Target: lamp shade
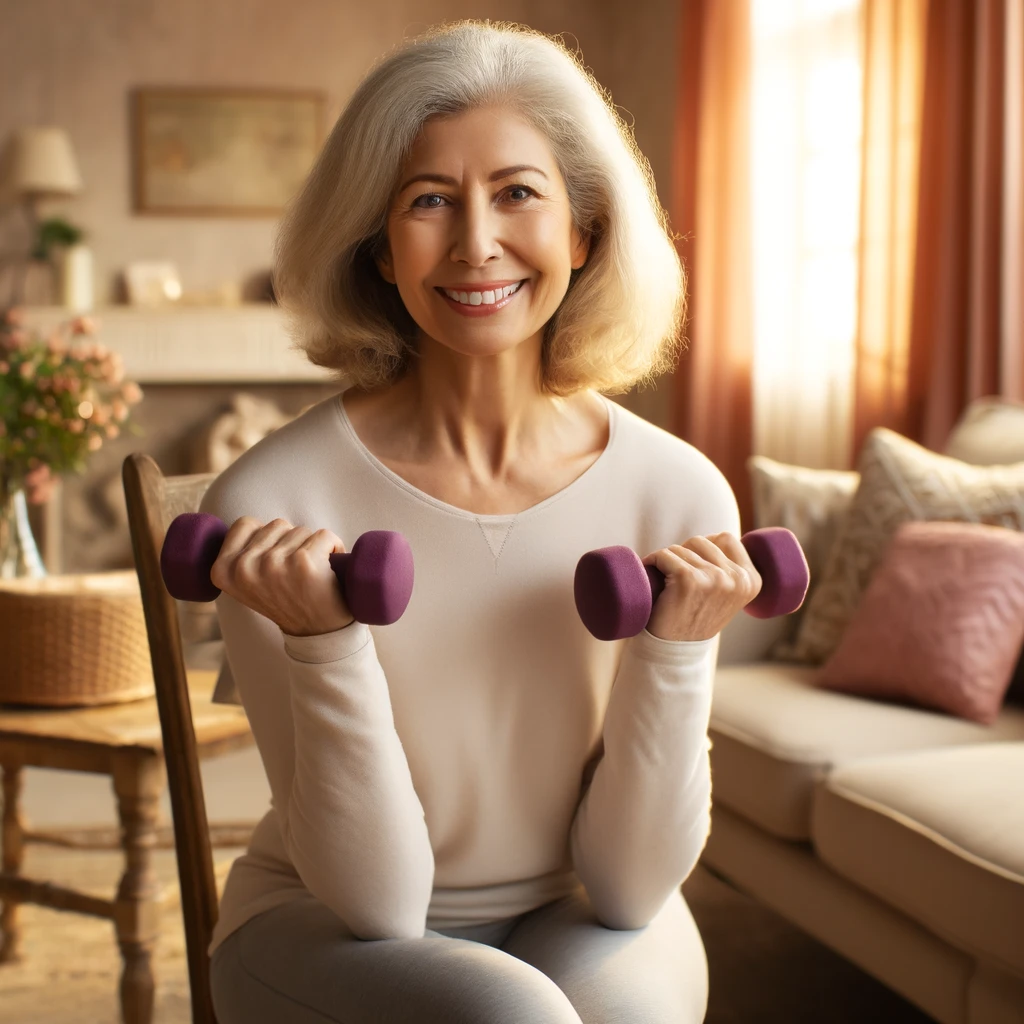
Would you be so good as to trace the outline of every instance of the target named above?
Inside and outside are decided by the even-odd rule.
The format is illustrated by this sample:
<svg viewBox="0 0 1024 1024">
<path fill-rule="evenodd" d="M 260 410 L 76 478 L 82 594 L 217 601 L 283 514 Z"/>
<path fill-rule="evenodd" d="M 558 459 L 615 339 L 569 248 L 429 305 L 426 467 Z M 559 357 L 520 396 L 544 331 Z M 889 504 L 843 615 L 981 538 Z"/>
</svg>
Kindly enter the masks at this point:
<svg viewBox="0 0 1024 1024">
<path fill-rule="evenodd" d="M 7 187 L 11 192 L 23 194 L 47 194 L 68 195 L 78 193 L 83 185 L 68 135 L 63 129 L 55 127 L 30 127 L 15 130 Z"/>
</svg>

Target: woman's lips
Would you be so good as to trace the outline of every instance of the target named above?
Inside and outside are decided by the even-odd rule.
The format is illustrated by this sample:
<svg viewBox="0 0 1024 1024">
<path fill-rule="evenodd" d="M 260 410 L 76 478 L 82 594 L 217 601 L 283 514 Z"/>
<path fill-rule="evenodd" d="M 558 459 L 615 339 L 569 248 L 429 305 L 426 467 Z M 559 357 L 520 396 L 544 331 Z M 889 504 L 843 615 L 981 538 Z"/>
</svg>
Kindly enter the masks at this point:
<svg viewBox="0 0 1024 1024">
<path fill-rule="evenodd" d="M 444 301 L 457 312 L 464 316 L 471 317 L 485 317 L 493 314 L 503 309 L 519 295 L 520 295 L 527 286 L 528 279 L 521 282 L 517 290 L 508 296 L 490 305 L 479 304 L 475 306 L 458 302 L 452 299 L 440 288 L 436 289 Z"/>
</svg>

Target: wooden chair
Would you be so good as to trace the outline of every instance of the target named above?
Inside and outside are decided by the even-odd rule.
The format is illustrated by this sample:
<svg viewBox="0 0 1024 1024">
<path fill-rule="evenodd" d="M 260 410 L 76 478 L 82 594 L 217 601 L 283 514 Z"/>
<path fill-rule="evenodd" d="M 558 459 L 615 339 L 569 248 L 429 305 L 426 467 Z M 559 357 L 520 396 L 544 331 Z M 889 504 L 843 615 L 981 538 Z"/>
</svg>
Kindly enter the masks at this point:
<svg viewBox="0 0 1024 1024">
<path fill-rule="evenodd" d="M 165 476 L 151 456 L 136 452 L 128 455 L 121 468 L 132 544 L 146 622 L 165 757 L 168 787 L 172 812 L 194 1024 L 217 1024 L 210 994 L 210 965 L 207 951 L 218 914 L 218 896 L 211 845 L 176 601 L 165 588 L 160 568 L 160 554 L 169 522 L 179 513 L 196 511 L 206 490 L 217 473 Z"/>
</svg>

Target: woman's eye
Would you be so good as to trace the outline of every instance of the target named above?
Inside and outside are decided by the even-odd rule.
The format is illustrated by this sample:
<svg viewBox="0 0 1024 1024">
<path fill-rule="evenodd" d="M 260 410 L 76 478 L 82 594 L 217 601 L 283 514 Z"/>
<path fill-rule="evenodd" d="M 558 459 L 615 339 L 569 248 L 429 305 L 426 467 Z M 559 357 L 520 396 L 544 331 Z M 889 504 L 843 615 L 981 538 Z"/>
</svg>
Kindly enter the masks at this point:
<svg viewBox="0 0 1024 1024">
<path fill-rule="evenodd" d="M 413 207 L 423 209 L 440 209 L 442 204 L 431 202 L 431 200 L 444 200 L 445 197 L 436 193 L 427 193 L 419 196 L 413 202 Z M 505 191 L 508 193 L 523 193 L 525 197 L 512 200 L 513 204 L 517 204 L 525 201 L 525 199 L 534 194 L 533 190 L 528 187 L 515 185 L 517 186 L 511 186 Z"/>
<path fill-rule="evenodd" d="M 435 204 L 421 205 L 420 201 L 426 199 L 428 200 L 433 199 L 442 199 L 443 197 L 438 194 L 424 194 L 416 198 L 412 205 L 420 208 L 435 209 L 439 206 Z"/>
</svg>

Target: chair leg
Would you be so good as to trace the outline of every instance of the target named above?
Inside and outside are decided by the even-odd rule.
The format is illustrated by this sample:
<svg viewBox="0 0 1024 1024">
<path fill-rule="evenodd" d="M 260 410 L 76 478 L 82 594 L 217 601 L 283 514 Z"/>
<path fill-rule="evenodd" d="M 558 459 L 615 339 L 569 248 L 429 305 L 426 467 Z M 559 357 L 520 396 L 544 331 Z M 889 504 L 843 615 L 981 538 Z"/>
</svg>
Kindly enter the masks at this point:
<svg viewBox="0 0 1024 1024">
<path fill-rule="evenodd" d="M 123 751 L 114 767 L 113 780 L 122 828 L 122 844 L 125 856 L 125 870 L 118 889 L 114 914 L 115 927 L 124 962 L 120 988 L 123 1024 L 152 1024 L 155 984 L 152 967 L 152 956 L 159 933 L 161 888 L 152 865 L 151 851 L 156 846 L 160 799 L 166 779 L 163 761 L 154 756 Z"/>
<path fill-rule="evenodd" d="M 3 873 L 13 875 L 20 874 L 23 861 L 26 825 L 21 815 L 19 803 L 22 783 L 22 768 L 18 765 L 2 765 L 3 818 L 0 833 L 0 856 Z M 12 963 L 20 960 L 20 942 L 21 934 L 18 922 L 19 902 L 12 897 L 6 897 L 0 905 L 0 963 Z"/>
</svg>

